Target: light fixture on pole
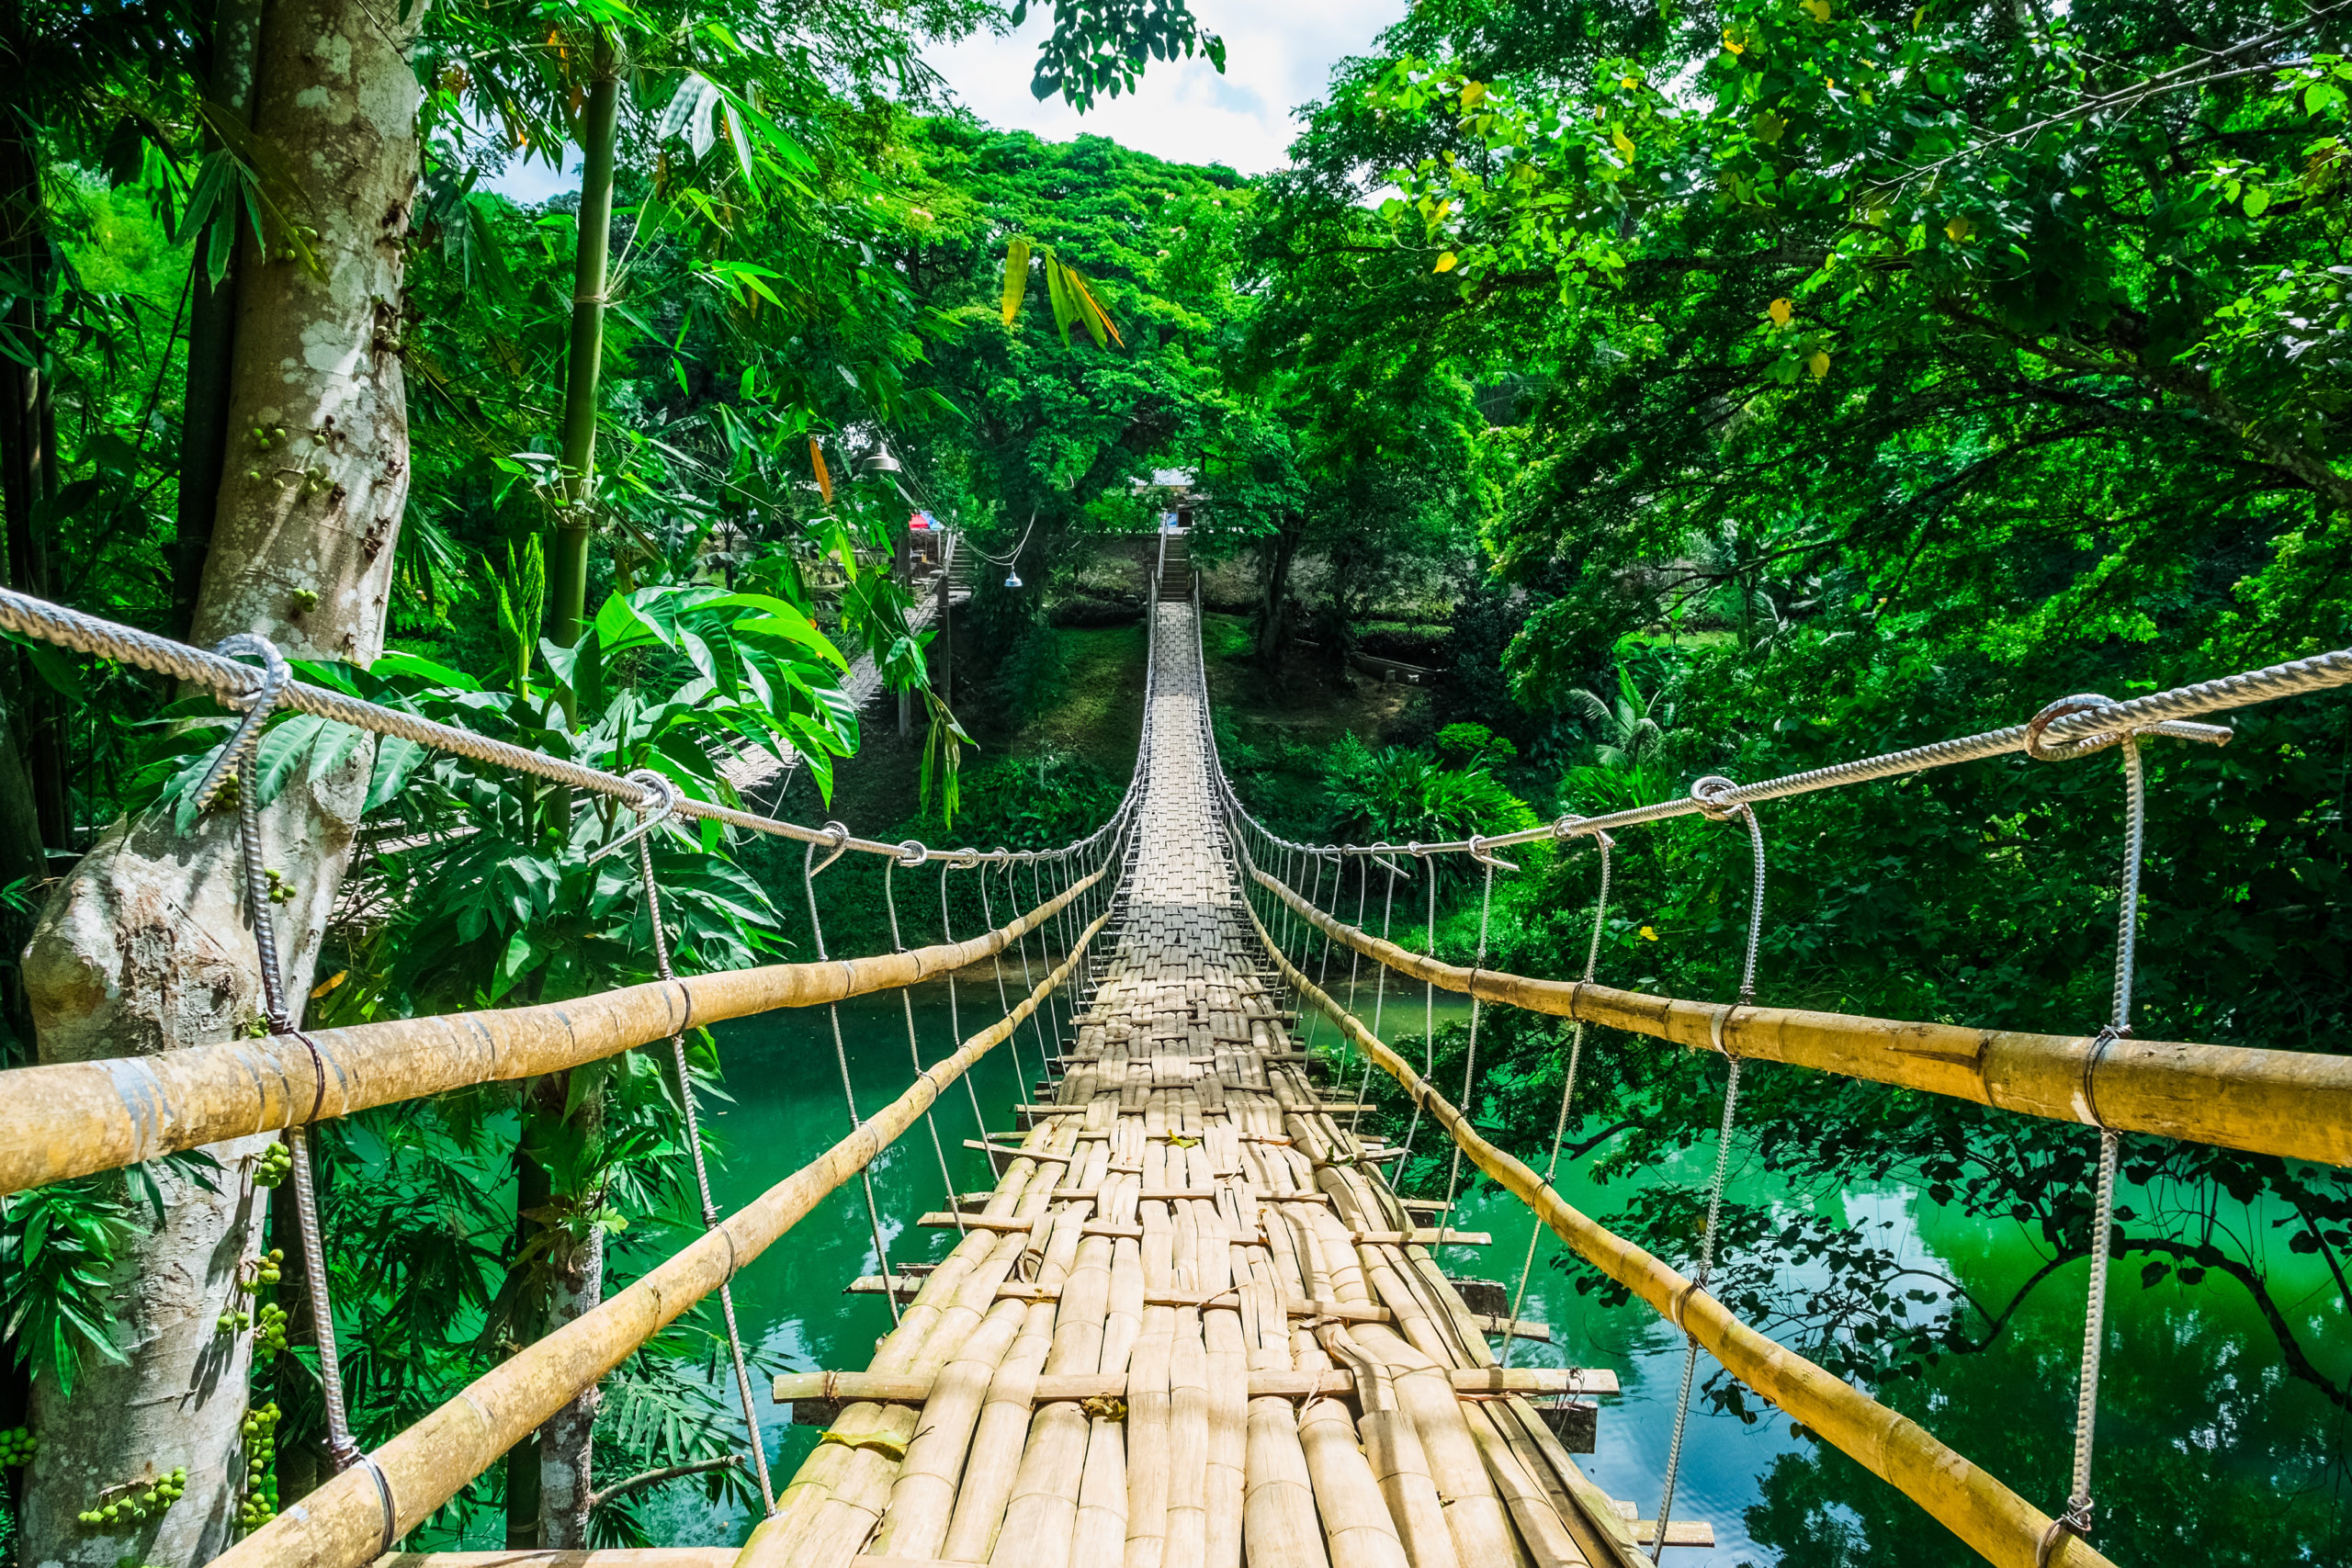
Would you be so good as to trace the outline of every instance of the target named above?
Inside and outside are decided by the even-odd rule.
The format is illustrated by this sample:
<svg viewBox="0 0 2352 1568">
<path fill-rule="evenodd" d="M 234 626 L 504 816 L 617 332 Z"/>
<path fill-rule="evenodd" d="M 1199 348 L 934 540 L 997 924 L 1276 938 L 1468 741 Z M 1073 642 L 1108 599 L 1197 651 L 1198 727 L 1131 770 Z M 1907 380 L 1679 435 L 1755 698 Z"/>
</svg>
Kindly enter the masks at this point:
<svg viewBox="0 0 2352 1568">
<path fill-rule="evenodd" d="M 1022 581 L 1019 577 L 1016 570 L 1009 570 L 1004 585 L 1008 590 L 1017 590 L 1023 586 Z"/>
<path fill-rule="evenodd" d="M 866 474 L 892 474 L 900 471 L 900 464 L 887 447 L 887 442 L 878 437 L 874 451 L 860 462 L 861 470 Z"/>
</svg>

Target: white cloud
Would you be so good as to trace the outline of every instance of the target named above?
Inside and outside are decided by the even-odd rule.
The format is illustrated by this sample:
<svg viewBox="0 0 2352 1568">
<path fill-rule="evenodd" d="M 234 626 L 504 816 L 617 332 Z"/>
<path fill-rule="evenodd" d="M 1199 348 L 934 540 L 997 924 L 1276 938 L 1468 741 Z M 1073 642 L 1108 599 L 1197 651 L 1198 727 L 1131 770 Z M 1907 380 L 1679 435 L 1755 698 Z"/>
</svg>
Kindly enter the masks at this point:
<svg viewBox="0 0 2352 1568">
<path fill-rule="evenodd" d="M 1168 161 L 1198 164 L 1223 163 L 1248 175 L 1281 167 L 1298 129 L 1291 111 L 1326 94 L 1330 67 L 1344 55 L 1365 52 L 1375 34 L 1405 14 L 1405 0 L 1193 0 L 1193 9 L 1205 28 L 1226 39 L 1228 66 L 1222 77 L 1202 58 L 1149 63 L 1135 94 L 1101 100 L 1082 117 L 1057 96 L 1041 103 L 1029 91 L 1039 43 L 1050 29 L 1050 4 L 1040 1 L 1019 33 L 1009 39 L 982 35 L 927 51 L 926 57 L 967 106 L 994 127 L 1025 130 L 1055 141 L 1094 133 Z"/>
</svg>

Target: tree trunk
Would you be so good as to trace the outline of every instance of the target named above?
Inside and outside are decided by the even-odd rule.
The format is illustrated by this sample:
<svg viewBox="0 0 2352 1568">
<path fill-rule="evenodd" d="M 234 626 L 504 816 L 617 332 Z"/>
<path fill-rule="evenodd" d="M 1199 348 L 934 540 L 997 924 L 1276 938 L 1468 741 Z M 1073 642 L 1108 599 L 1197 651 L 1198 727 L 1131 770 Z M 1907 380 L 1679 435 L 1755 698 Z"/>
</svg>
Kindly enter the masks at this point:
<svg viewBox="0 0 2352 1568">
<path fill-rule="evenodd" d="M 593 1481 L 593 1434 L 602 1398 L 599 1385 L 591 1384 L 540 1428 L 541 1548 L 555 1551 L 585 1550 Z M 584 1226 L 585 1212 L 602 1205 L 594 1190 L 564 1195 L 576 1224 L 556 1233 L 548 1254 L 546 1333 L 556 1332 L 600 1304 L 604 1271 L 603 1234 Z M 603 1131 L 603 1096 L 600 1090 L 583 1096 L 570 1116 L 573 1127 L 585 1135 L 590 1156 L 582 1163 L 593 1170 L 598 1167 L 594 1153 Z M 551 1113 L 560 1114 L 569 1091 L 569 1073 L 548 1078 L 554 1100 Z"/>
<path fill-rule="evenodd" d="M 48 415 L 47 377 L 42 368 L 0 357 L 0 507 L 5 507 L 7 583 L 41 598 L 52 596 L 40 504 L 56 491 L 53 419 Z M 7 323 L 13 337 L 37 350 L 43 340 L 41 306 L 51 265 L 45 198 L 40 185 L 38 150 L 24 134 L 19 118 L 11 114 L 0 126 L 0 263 L 34 286 L 15 299 Z M 15 739 L 32 801 L 38 838 L 6 858 L 35 860 L 46 874 L 45 858 L 36 852 L 47 846 L 64 847 L 69 837 L 57 695 L 20 655 L 13 657 Z"/>
<path fill-rule="evenodd" d="M 409 477 L 401 369 L 395 350 L 403 251 L 417 175 L 417 85 L 405 54 L 418 15 L 347 0 L 277 0 L 258 51 L 254 134 L 294 220 L 315 231 L 316 273 L 247 247 L 237 310 L 227 429 L 287 428 L 290 439 L 264 465 L 232 448 L 192 628 L 200 644 L 243 630 L 271 636 L 290 654 L 368 662 L 379 652 L 394 545 Z M 256 1253 L 264 1209 L 249 1179 L 261 1136 L 217 1145 L 220 1191 L 165 1174 L 166 1220 L 129 1245 L 116 1268 L 115 1332 L 128 1365 L 88 1360 L 69 1402 L 43 1379 L 33 1394 L 41 1442 L 28 1485 L 20 1560 L 62 1568 L 189 1567 L 216 1556 L 232 1533 L 243 1466 L 239 1427 L 247 1406 L 251 1337 L 220 1332 L 237 1268 Z M 183 837 L 154 814 L 112 826 L 49 904 L 23 959 L 45 1061 L 111 1057 L 219 1043 L 256 1018 L 261 985 L 237 874 L 235 814 L 214 811 Z M 352 846 L 371 760 L 365 747 L 331 775 L 298 774 L 262 816 L 266 863 L 282 871 L 294 897 L 276 912 L 290 996 L 302 998 Z M 86 1529 L 74 1521 L 102 1486 L 184 1464 L 187 1494 L 163 1516 L 123 1532 Z"/>
<path fill-rule="evenodd" d="M 585 617 L 586 583 L 594 490 L 599 389 L 613 198 L 619 81 L 616 53 L 610 31 L 600 28 L 581 127 L 583 175 L 575 256 L 575 288 L 571 324 L 562 433 L 562 511 L 554 565 L 552 638 L 564 646 L 578 641 Z"/>
<path fill-rule="evenodd" d="M 169 630 L 173 636 L 187 637 L 196 617 L 204 563 L 209 548 L 230 442 L 227 415 L 242 246 L 235 249 L 220 286 L 214 286 L 205 263 L 212 226 L 242 222 L 241 203 L 222 203 L 196 241 L 186 380 L 182 453 L 174 543 L 167 548 L 172 569 L 173 608 Z M 209 95 L 222 112 L 250 125 L 262 0 L 217 0 L 209 40 Z M 199 146 L 208 155 L 221 145 L 209 126 Z"/>
<path fill-rule="evenodd" d="M 1287 526 L 1269 539 L 1264 556 L 1262 594 L 1256 653 L 1260 664 L 1271 667 L 1278 661 L 1288 638 L 1287 610 L 1288 581 L 1299 540 L 1295 526 Z"/>
</svg>

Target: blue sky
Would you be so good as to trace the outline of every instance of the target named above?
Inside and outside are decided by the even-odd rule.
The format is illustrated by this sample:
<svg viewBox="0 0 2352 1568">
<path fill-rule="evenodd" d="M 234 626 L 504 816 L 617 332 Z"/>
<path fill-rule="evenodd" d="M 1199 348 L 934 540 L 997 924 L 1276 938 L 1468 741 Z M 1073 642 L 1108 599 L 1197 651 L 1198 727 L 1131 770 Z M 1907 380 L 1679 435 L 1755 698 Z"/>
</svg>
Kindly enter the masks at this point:
<svg viewBox="0 0 2352 1568">
<path fill-rule="evenodd" d="M 1050 5 L 1035 4 L 1026 25 L 1011 39 L 982 35 L 926 53 L 958 98 L 989 123 L 1059 141 L 1096 133 L 1170 161 L 1225 164 L 1246 175 L 1280 167 L 1295 130 L 1294 108 L 1323 96 L 1331 64 L 1347 54 L 1363 52 L 1378 31 L 1405 14 L 1404 0 L 1192 0 L 1196 16 L 1227 42 L 1227 68 L 1222 77 L 1202 59 L 1153 63 L 1136 94 L 1103 102 L 1082 117 L 1057 98 L 1041 104 L 1028 91 L 1037 45 L 1050 28 Z M 538 201 L 578 186 L 577 158 L 569 148 L 560 175 L 540 162 L 513 168 L 488 186 L 521 201 Z"/>
</svg>

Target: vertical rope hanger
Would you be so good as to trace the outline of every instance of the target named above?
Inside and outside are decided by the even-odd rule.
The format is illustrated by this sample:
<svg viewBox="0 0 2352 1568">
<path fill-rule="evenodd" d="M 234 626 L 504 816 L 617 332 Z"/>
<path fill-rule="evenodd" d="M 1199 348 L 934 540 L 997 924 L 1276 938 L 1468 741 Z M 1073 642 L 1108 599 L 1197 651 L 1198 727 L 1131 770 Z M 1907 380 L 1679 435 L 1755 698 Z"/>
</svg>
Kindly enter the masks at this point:
<svg viewBox="0 0 2352 1568">
<path fill-rule="evenodd" d="M 849 835 L 847 826 L 837 821 L 826 823 L 827 830 L 834 835 L 834 845 L 822 866 L 814 862 L 815 842 L 807 844 L 804 855 L 804 886 L 818 961 L 829 962 L 814 888 L 814 875 L 831 865 L 844 851 Z M 859 1172 L 888 1304 L 895 1325 L 901 1314 L 873 1183 L 870 1162 L 861 1168 Z M 850 1072 L 837 1003 L 828 1003 L 828 1011 L 848 1117 L 853 1133 L 862 1124 Z"/>
<path fill-rule="evenodd" d="M 951 945 L 955 942 L 950 919 L 947 878 L 951 870 L 967 867 L 975 863 L 963 856 L 942 862 L 939 886 L 942 941 Z M 984 1114 L 978 1100 L 972 1073 L 959 1075 L 967 1088 L 979 1143 L 989 1145 L 988 1129 Z M 951 969 L 946 976 L 951 1030 L 954 1041 L 960 1046 L 962 1036 L 955 971 Z M 992 1176 L 1002 1176 L 996 1153 L 991 1150 L 989 1155 Z"/>
<path fill-rule="evenodd" d="M 1382 863 L 1388 874 L 1384 901 L 1383 942 L 1389 940 L 1395 891 L 1401 867 L 1383 857 Z M 1351 1138 L 1357 1134 L 1369 1092 L 1369 1087 L 1375 1064 L 1367 1053 L 1363 1075 L 1356 1098 L 1356 1110 L 1351 1115 L 1350 1131 Z M 1375 988 L 1374 1015 L 1370 1033 L 1376 1039 L 1381 1038 L 1381 1023 L 1385 999 L 1385 977 L 1389 965 L 1384 962 L 1375 964 Z M 1395 1175 L 1401 1177 L 1401 1170 Z"/>
<path fill-rule="evenodd" d="M 1519 867 L 1483 850 L 1481 837 L 1474 832 L 1468 840 L 1470 855 L 1484 867 L 1478 940 L 1470 978 L 1470 1011 L 1462 1096 L 1463 1115 L 1466 1118 L 1475 1114 L 1474 1096 L 1481 1007 L 1476 989 L 1476 979 L 1487 955 L 1494 872 L 1498 867 L 1516 871 Z M 1451 1224 L 1457 1195 L 1462 1156 L 1461 1145 L 1456 1141 L 1450 1162 L 1445 1199 L 1437 1228 L 1440 1247 Z"/>
<path fill-rule="evenodd" d="M 984 924 L 990 931 L 996 930 L 987 886 L 989 864 L 981 862 L 977 885 L 981 903 Z M 1000 1011 L 1009 1016 L 1012 1010 L 1000 952 L 991 955 L 991 965 L 1000 997 Z M 1012 1051 L 1022 1100 L 1026 1101 L 1027 1071 L 1019 1053 L 1017 1026 L 1006 1038 Z M 1011 891 L 1009 867 L 1007 891 Z M 1023 955 L 1024 974 L 1026 967 L 1024 950 Z"/>
<path fill-rule="evenodd" d="M 1578 1016 L 1573 1023 L 1570 1053 L 1560 1103 L 1543 1179 L 1546 1187 L 1553 1187 L 1579 1073 L 1585 1021 Z M 1613 840 L 1607 832 L 1593 833 L 1599 852 L 1599 886 L 1582 985 L 1590 985 L 1594 979 L 1610 891 Z M 1527 1292 L 1542 1226 L 1531 1228 L 1528 1247 L 1506 1323 L 1500 1364 L 1510 1368 L 1516 1337 L 1515 1332 Z"/>
<path fill-rule="evenodd" d="M 906 953 L 895 904 L 894 871 L 900 864 L 918 868 L 929 855 L 926 848 L 918 840 L 910 840 L 899 844 L 900 854 L 885 861 L 884 888 L 893 953 Z M 927 1107 L 922 1114 L 937 1159 L 945 1200 L 961 1238 L 966 1233 L 965 1215 L 931 1108 Z M 910 987 L 898 987 L 902 1003 L 910 1062 L 918 1078 L 923 1074 Z"/>
<path fill-rule="evenodd" d="M 2047 1564 L 2066 1535 L 2087 1538 L 2093 1527 L 2092 1470 L 2109 1269 L 2111 1255 L 2120 1135 L 2098 1116 L 2095 1089 L 2096 1073 L 2113 1042 L 2130 1036 L 2136 955 L 2137 910 L 2145 832 L 2145 788 L 2143 765 L 2136 734 L 2126 732 L 2120 739 L 2125 786 L 2124 840 L 2119 897 L 2117 942 L 2110 1021 L 2098 1032 L 2086 1056 L 2082 1087 L 2093 1122 L 2099 1128 L 2081 1371 L 2079 1378 L 2070 1493 L 2065 1509 L 2050 1524 L 2037 1548 L 2037 1564 Z M 2041 732 L 2058 716 L 2109 704 L 2102 696 L 2076 696 L 2052 705 L 2029 722 L 2026 750 L 2039 761 L 2080 753 L 2044 748 Z"/>
<path fill-rule="evenodd" d="M 1729 1014 L 1752 1004 L 1766 883 L 1766 855 L 1760 828 L 1752 807 L 1743 805 L 1725 809 L 1711 804 L 1714 794 L 1736 786 L 1717 774 L 1695 781 L 1690 793 L 1711 821 L 1743 820 L 1748 832 L 1753 860 L 1751 907 L 1741 978 L 1736 1003 L 1713 1016 L 1713 1044 L 1727 1057 L 1727 1074 L 1715 1165 L 1712 1179 L 1699 1263 L 1692 1280 L 1694 1289 L 1705 1290 L 1712 1273 L 1721 1204 L 1727 1175 L 1742 1063 L 1724 1034 Z M 1697 1338 L 1686 1329 L 1686 1354 L 1652 1551 L 1654 1564 L 1663 1558 L 1685 1437 L 1699 1348 Z"/>
<path fill-rule="evenodd" d="M 1040 1009 L 1033 1009 L 1029 1018 L 1038 1047 L 1040 1059 L 1038 1080 L 1044 1080 L 1049 1076 L 1046 1062 L 1049 1052 Z M 1019 896 L 1015 877 L 1014 863 L 1008 859 L 1003 863 L 1005 893 L 1007 897 L 1009 920 L 1018 919 Z M 1024 996 L 1034 989 L 1035 983 L 1031 971 L 1028 953 L 1028 940 L 1030 932 L 1024 930 L 1017 939 L 1017 947 L 1021 960 Z M 998 846 L 999 852 L 1004 852 L 1004 846 Z M 1008 1002 L 1006 1011 L 1012 1011 Z"/>
<path fill-rule="evenodd" d="M 259 812 L 259 782 L 251 760 L 262 729 L 291 677 L 290 666 L 273 642 L 256 634 L 240 632 L 215 645 L 217 654 L 252 654 L 265 660 L 265 679 L 220 754 L 198 785 L 195 801 L 199 809 L 209 805 L 223 781 L 233 773 L 238 788 L 238 830 L 243 892 L 253 930 L 266 1017 L 272 1033 L 300 1039 L 308 1049 L 318 1075 L 311 1118 L 322 1106 L 326 1077 L 323 1060 L 312 1040 L 300 1029 L 288 1000 L 272 909 Z M 288 1125 L 281 1134 L 290 1156 L 297 1222 L 326 1414 L 330 1461 L 338 1472 L 364 1459 L 349 1430 L 306 1125 Z"/>
<path fill-rule="evenodd" d="M 1357 992 L 1357 980 L 1361 953 L 1351 944 L 1346 1013 L 1353 1019 Z M 1360 857 L 1359 898 L 1354 925 L 1361 931 L 1367 901 L 1370 862 L 1368 857 Z M 1340 1089 L 1344 1091 L 1349 1067 L 1354 1056 L 1353 1035 L 1343 1028 L 1340 1032 L 1341 1050 L 1338 1078 Z M 1357 1116 L 1361 1114 L 1362 1099 L 1359 1095 Z M 1370 1059 L 1367 1055 L 1367 1078 Z"/>
<path fill-rule="evenodd" d="M 728 1275 L 718 1290 L 730 1359 L 765 1516 L 775 1514 L 775 1502 L 745 1354 L 731 1295 L 732 1237 Z M 720 1228 L 700 1137 L 696 1100 L 684 1040 L 684 1028 L 691 1026 L 691 996 L 688 992 L 686 1017 L 670 1041 L 684 1125 L 684 1140 L 689 1151 L 706 1233 Z M 664 983 L 674 979 L 659 888 L 651 860 L 650 831 L 633 834 L 657 974 Z M 668 779 L 649 770 L 629 776 L 647 783 L 662 795 L 662 805 L 640 812 L 640 827 L 649 829 L 670 813 L 678 794 Z"/>
<path fill-rule="evenodd" d="M 1408 846 L 1409 852 L 1421 861 L 1422 872 L 1428 880 L 1428 905 L 1424 949 L 1433 960 L 1435 956 L 1434 931 L 1436 891 L 1435 867 L 1417 840 Z M 1425 1085 L 1433 1072 L 1434 1033 L 1434 979 L 1425 978 L 1424 1063 L 1420 1077 Z M 1412 1114 L 1402 1145 L 1404 1152 L 1393 1179 L 1400 1183 L 1411 1160 L 1413 1145 L 1422 1113 L 1422 1095 L 1415 1094 Z"/>
</svg>

